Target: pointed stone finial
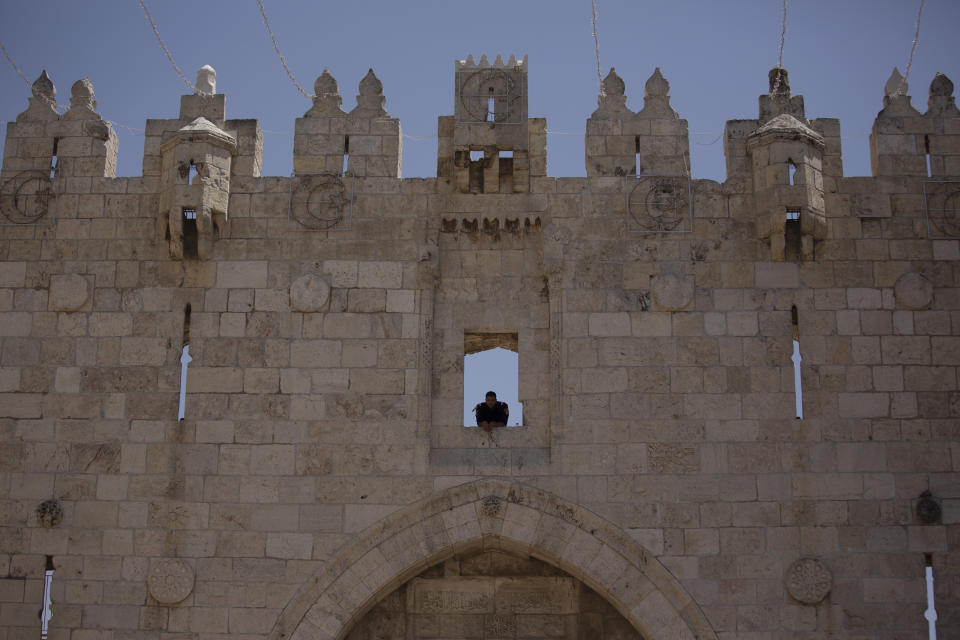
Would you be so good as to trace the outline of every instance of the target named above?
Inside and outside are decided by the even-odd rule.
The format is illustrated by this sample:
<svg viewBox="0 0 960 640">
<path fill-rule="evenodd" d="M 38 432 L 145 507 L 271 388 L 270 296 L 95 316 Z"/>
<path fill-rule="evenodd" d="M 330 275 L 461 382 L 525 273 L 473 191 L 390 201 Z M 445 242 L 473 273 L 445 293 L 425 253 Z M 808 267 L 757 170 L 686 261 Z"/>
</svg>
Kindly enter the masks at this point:
<svg viewBox="0 0 960 640">
<path fill-rule="evenodd" d="M 960 111 L 957 109 L 953 95 L 954 89 L 954 84 L 945 74 L 938 72 L 935 76 L 929 88 L 928 110 L 927 114 L 945 115 L 949 117 L 955 117 L 960 116 Z"/>
<path fill-rule="evenodd" d="M 466 65 L 464 66 L 471 67 L 475 67 L 476 63 L 472 54 L 469 54 L 466 60 Z"/>
<path fill-rule="evenodd" d="M 618 96 L 625 95 L 625 83 L 615 71 L 615 67 L 611 67 L 609 72 L 602 82 L 603 93 L 608 96 Z"/>
<path fill-rule="evenodd" d="M 481 57 L 479 64 L 480 67 L 489 67 L 490 65 L 489 61 L 485 53 Z"/>
<path fill-rule="evenodd" d="M 212 95 L 216 94 L 216 72 L 214 68 L 209 65 L 205 65 L 197 71 L 197 77 L 195 85 L 195 94 L 200 95 Z"/>
<path fill-rule="evenodd" d="M 503 67 L 504 65 L 501 54 L 498 54 L 494 62 L 494 66 L 497 67 Z"/>
<path fill-rule="evenodd" d="M 382 83 L 376 76 L 371 67 L 359 84 L 359 95 L 357 95 L 357 106 L 350 112 L 350 116 L 363 117 L 390 117 L 384 108 L 385 100 Z"/>
<path fill-rule="evenodd" d="M 884 92 L 885 97 L 891 98 L 897 95 L 906 95 L 908 88 L 908 86 L 903 77 L 896 66 L 894 68 L 890 76 L 885 85 Z"/>
<path fill-rule="evenodd" d="M 71 88 L 70 110 L 63 114 L 63 118 L 69 120 L 79 120 L 102 119 L 95 111 L 97 107 L 97 103 L 95 99 L 93 86 L 91 82 L 88 78 L 82 78 L 74 83 Z"/>
<path fill-rule="evenodd" d="M 29 107 L 17 116 L 17 121 L 49 121 L 56 120 L 60 117 L 55 108 L 56 104 L 55 100 L 56 90 L 54 84 L 45 69 L 31 87 L 32 97 L 28 98 Z"/>
<path fill-rule="evenodd" d="M 323 72 L 315 81 L 314 86 L 313 106 L 305 113 L 304 117 L 341 117 L 347 115 L 341 108 L 342 101 L 337 82 L 325 66 Z"/>
<path fill-rule="evenodd" d="M 656 97 L 668 97 L 670 85 L 662 74 L 659 67 L 656 67 L 654 72 L 647 81 L 645 85 L 645 98 Z"/>
<path fill-rule="evenodd" d="M 786 69 L 778 66 L 771 69 L 768 74 L 769 88 L 769 96 L 779 96 L 790 97 L 791 94 L 788 77 L 788 73 Z"/>
<path fill-rule="evenodd" d="M 56 90 L 51 78 L 44 69 L 41 74 L 33 84 L 31 88 L 34 98 L 51 104 L 55 103 Z"/>
<path fill-rule="evenodd" d="M 637 113 L 637 117 L 644 118 L 662 118 L 679 119 L 678 114 L 670 107 L 669 88 L 669 83 L 657 67 L 645 84 L 645 93 L 643 109 Z"/>
<path fill-rule="evenodd" d="M 516 57 L 515 55 L 511 54 L 508 60 L 507 66 L 512 67 L 513 67 L 517 66 L 517 62 Z"/>
<path fill-rule="evenodd" d="M 896 116 L 917 116 L 921 114 L 912 106 L 910 97 L 907 93 L 908 89 L 908 85 L 904 78 L 900 73 L 897 67 L 894 68 L 884 87 L 883 110 L 877 115 Z"/>
<path fill-rule="evenodd" d="M 523 56 L 522 65 L 526 68 L 528 61 L 528 55 L 526 54 Z"/>
<path fill-rule="evenodd" d="M 96 109 L 97 104 L 94 98 L 94 89 L 90 80 L 86 77 L 76 81 L 72 86 L 70 103 L 72 108 L 85 107 L 91 110 Z"/>
<path fill-rule="evenodd" d="M 601 92 L 598 98 L 598 107 L 590 117 L 594 118 L 606 118 L 627 119 L 632 118 L 634 114 L 626 107 L 625 84 L 612 66 L 610 71 L 602 82 Z"/>
<path fill-rule="evenodd" d="M 930 97 L 952 97 L 954 90 L 954 85 L 950 79 L 944 74 L 938 71 L 930 85 L 929 92 Z"/>
</svg>

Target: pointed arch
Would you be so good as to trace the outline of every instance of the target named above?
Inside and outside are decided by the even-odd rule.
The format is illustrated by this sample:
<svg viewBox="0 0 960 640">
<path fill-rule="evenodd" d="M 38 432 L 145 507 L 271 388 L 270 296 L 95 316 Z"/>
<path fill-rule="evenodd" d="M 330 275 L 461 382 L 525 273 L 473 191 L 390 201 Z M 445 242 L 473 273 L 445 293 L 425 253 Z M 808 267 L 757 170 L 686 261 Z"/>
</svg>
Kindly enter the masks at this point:
<svg viewBox="0 0 960 640">
<path fill-rule="evenodd" d="M 480 480 L 452 488 L 399 511 L 372 526 L 336 554 L 286 605 L 270 635 L 270 640 L 342 640 L 357 620 L 382 598 L 424 570 L 457 554 L 485 549 L 499 549 L 538 558 L 567 572 L 608 600 L 647 640 L 704 640 L 717 638 L 702 612 L 682 585 L 652 556 L 619 528 L 589 511 L 543 491 L 515 483 L 493 480 Z"/>
</svg>

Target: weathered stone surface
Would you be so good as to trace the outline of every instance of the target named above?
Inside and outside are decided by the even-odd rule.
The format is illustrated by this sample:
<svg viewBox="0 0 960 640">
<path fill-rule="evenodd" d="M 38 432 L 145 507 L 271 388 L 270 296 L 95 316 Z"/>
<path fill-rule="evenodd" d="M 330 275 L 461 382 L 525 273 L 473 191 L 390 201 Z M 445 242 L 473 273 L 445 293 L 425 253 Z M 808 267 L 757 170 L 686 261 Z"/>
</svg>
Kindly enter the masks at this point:
<svg viewBox="0 0 960 640">
<path fill-rule="evenodd" d="M 322 311 L 326 306 L 330 293 L 330 286 L 324 279 L 318 276 L 308 274 L 301 276 L 292 282 L 290 286 L 290 304 L 295 311 L 306 312 L 313 312 Z"/>
<path fill-rule="evenodd" d="M 158 602 L 162 604 L 175 604 L 187 598 L 194 589 L 194 572 L 183 560 L 166 558 L 156 561 L 151 566 L 147 581 L 150 595 Z"/>
<path fill-rule="evenodd" d="M 900 276 L 895 283 L 894 290 L 897 301 L 901 307 L 912 310 L 920 310 L 928 308 L 933 301 L 934 287 L 932 282 L 920 273 L 911 272 Z"/>
<path fill-rule="evenodd" d="M 76 311 L 85 307 L 90 300 L 91 292 L 90 284 L 86 278 L 77 274 L 51 276 L 49 293 L 51 310 L 58 311 Z"/>
</svg>

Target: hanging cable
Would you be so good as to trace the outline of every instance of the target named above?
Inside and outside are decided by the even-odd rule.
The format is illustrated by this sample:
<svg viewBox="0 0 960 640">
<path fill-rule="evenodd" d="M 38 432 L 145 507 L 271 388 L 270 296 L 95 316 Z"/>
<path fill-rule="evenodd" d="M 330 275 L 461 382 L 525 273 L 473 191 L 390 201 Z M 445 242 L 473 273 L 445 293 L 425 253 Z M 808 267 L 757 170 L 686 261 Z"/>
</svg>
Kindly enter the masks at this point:
<svg viewBox="0 0 960 640">
<path fill-rule="evenodd" d="M 2 42 L 0 42 L 0 50 L 16 72 L 31 89 L 33 85 L 12 59 Z M 104 120 L 106 123 L 126 129 L 135 135 L 142 135 L 143 129 L 139 129 L 132 127 L 110 120 Z M 52 106 L 62 111 L 67 111 L 69 108 L 54 101 Z"/>
<path fill-rule="evenodd" d="M 908 80 L 916 51 L 918 46 L 922 12 L 925 5 L 925 0 L 921 0 L 916 21 L 915 32 L 907 65 L 906 66 L 905 73 L 901 81 L 900 86 L 897 91 L 897 95 L 901 95 L 905 94 L 907 90 Z"/>
<path fill-rule="evenodd" d="M 0 42 L 0 50 L 2 50 L 3 54 L 16 72 L 23 80 L 28 86 L 32 86 L 31 82 L 19 68 L 10 56 L 2 42 Z"/>
<path fill-rule="evenodd" d="M 787 7 L 787 0 L 783 0 L 782 7 L 781 31 L 778 56 L 778 62 L 777 64 L 778 68 L 782 68 L 784 44 L 785 44 L 786 23 Z"/>
<path fill-rule="evenodd" d="M 266 28 L 273 45 L 273 47 L 279 58 L 282 66 L 291 81 L 295 87 L 303 96 L 309 100 L 313 100 L 313 95 L 306 92 L 296 80 L 292 72 L 288 66 L 283 55 L 280 50 L 274 33 L 270 26 L 268 19 L 266 15 L 264 6 L 261 0 L 256 0 L 262 17 L 262 20 Z"/>
<path fill-rule="evenodd" d="M 603 84 L 599 53 L 599 44 L 597 28 L 597 19 L 598 17 L 596 5 L 596 0 L 591 0 L 592 16 L 592 31 L 595 47 L 595 54 L 600 97 L 605 95 Z"/>
<path fill-rule="evenodd" d="M 183 73 L 175 61 L 171 53 L 163 41 L 161 37 L 157 26 L 149 12 L 143 0 L 138 0 L 153 30 L 156 40 L 168 59 L 177 74 L 194 93 L 205 96 L 210 95 L 203 92 L 199 91 L 189 80 Z"/>
</svg>

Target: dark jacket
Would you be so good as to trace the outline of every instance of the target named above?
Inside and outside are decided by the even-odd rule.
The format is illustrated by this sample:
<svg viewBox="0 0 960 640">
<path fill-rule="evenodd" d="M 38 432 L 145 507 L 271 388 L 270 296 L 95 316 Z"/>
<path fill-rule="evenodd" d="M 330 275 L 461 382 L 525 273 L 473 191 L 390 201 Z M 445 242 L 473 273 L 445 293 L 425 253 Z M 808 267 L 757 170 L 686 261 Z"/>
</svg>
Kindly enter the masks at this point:
<svg viewBox="0 0 960 640">
<path fill-rule="evenodd" d="M 509 410 L 506 403 L 497 401 L 493 407 L 489 407 L 485 402 L 476 405 L 475 410 L 478 427 L 484 421 L 488 422 L 501 423 L 506 424 L 509 417 Z"/>
</svg>

